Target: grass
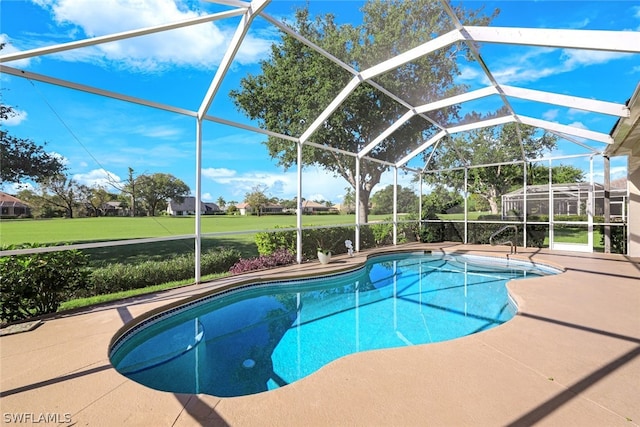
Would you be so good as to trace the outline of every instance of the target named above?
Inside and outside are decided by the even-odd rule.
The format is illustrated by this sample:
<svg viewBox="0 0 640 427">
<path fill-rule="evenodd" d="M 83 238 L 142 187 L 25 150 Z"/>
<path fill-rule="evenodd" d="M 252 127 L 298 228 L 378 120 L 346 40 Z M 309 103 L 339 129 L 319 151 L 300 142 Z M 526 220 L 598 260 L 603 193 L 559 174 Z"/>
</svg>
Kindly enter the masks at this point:
<svg viewBox="0 0 640 427">
<path fill-rule="evenodd" d="M 61 304 L 58 311 L 65 311 L 110 302 L 133 297 L 146 294 L 188 286 L 193 284 L 193 280 L 183 280 L 181 281 L 170 282 L 144 288 L 130 290 L 107 294 L 84 298 L 80 298 L 67 301 Z M 213 280 L 219 278 L 229 276 L 228 272 L 221 274 L 214 274 L 201 277 L 204 281 Z"/>
<path fill-rule="evenodd" d="M 0 240 L 3 245 L 26 243 L 43 243 L 50 244 L 62 242 L 87 242 L 186 235 L 195 233 L 195 217 L 175 217 L 161 216 L 159 217 L 109 217 L 62 219 L 62 218 L 34 220 L 30 219 L 18 220 L 4 220 L 0 222 Z M 277 227 L 296 227 L 296 219 L 295 215 L 251 216 L 236 216 L 216 215 L 218 216 L 202 216 L 201 227 L 202 233 L 224 232 L 271 229 Z M 355 224 L 355 215 L 304 215 L 303 226 L 316 225 Z M 380 220 L 389 217 L 389 215 L 370 215 L 370 221 Z"/>
<path fill-rule="evenodd" d="M 29 243 L 54 244 L 59 243 L 78 243 L 186 235 L 194 235 L 195 225 L 195 217 L 162 217 L 113 217 L 29 220 L 8 220 L 0 222 L 0 240 L 3 246 L 12 244 Z M 161 260 L 194 251 L 195 245 L 194 237 L 185 239 L 150 243 L 142 243 L 82 250 L 88 255 L 91 266 L 101 266 L 113 263 L 124 263 L 133 264 L 149 260 Z M 296 227 L 296 217 L 292 215 L 254 216 L 220 216 L 202 216 L 201 228 L 203 233 L 225 232 L 273 229 L 279 227 Z M 246 258 L 258 256 L 254 233 L 242 234 L 204 237 L 202 241 L 202 250 L 207 251 L 221 246 L 236 249 Z M 303 226 L 322 225 L 351 225 L 355 223 L 355 215 L 304 215 Z M 369 221 L 385 220 L 390 215 L 370 215 Z"/>
</svg>

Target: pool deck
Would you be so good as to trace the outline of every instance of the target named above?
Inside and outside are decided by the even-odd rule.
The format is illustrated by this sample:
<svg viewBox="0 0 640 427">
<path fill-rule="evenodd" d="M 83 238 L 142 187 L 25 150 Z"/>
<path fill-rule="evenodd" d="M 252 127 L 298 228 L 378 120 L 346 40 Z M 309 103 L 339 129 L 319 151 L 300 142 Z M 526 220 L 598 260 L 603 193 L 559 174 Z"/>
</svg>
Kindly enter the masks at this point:
<svg viewBox="0 0 640 427">
<path fill-rule="evenodd" d="M 36 330 L 0 337 L 0 378 L 2 425 L 14 425 L 16 417 L 40 422 L 25 425 L 128 426 L 383 426 L 526 426 L 534 424 L 556 426 L 640 426 L 640 260 L 617 255 L 585 254 L 522 248 L 516 257 L 566 268 L 563 274 L 511 282 L 508 288 L 519 306 L 519 314 L 505 325 L 448 342 L 358 353 L 333 362 L 312 375 L 280 389 L 254 395 L 232 398 L 168 393 L 149 389 L 125 378 L 112 368 L 107 357 L 108 342 L 123 324 L 152 309 L 229 283 L 229 279 L 126 300 L 46 319 Z M 316 262 L 268 272 L 269 277 L 287 274 L 307 274 L 348 267 L 365 259 L 366 253 L 350 258 L 341 255 L 326 267 Z M 414 244 L 400 248 L 506 256 L 506 247 Z M 59 423 L 44 423 L 46 417 Z"/>
</svg>

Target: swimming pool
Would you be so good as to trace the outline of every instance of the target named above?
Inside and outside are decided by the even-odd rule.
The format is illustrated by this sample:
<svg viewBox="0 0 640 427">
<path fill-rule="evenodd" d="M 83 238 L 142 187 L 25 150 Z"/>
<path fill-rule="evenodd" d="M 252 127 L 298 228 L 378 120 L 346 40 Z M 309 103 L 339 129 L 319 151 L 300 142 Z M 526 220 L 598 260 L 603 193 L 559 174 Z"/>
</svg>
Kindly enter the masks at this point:
<svg viewBox="0 0 640 427">
<path fill-rule="evenodd" d="M 505 287 L 508 280 L 557 273 L 554 269 L 525 262 L 483 257 L 401 253 L 372 257 L 362 267 L 350 272 L 310 279 L 284 281 L 247 285 L 205 297 L 152 316 L 116 338 L 110 348 L 110 361 L 121 374 L 150 388 L 179 393 L 203 393 L 223 397 L 253 394 L 281 387 L 311 374 L 332 361 L 349 354 L 378 349 L 430 343 L 454 339 L 498 326 L 515 316 L 516 308 Z"/>
</svg>

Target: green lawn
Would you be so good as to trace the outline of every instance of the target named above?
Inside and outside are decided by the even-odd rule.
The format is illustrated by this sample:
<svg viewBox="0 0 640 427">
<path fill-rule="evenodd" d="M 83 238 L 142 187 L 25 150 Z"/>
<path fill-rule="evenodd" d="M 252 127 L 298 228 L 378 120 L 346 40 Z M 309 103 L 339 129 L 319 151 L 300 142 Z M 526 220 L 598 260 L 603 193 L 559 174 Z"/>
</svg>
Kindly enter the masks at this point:
<svg viewBox="0 0 640 427">
<path fill-rule="evenodd" d="M 111 217 L 37 220 L 3 220 L 0 224 L 0 242 L 4 245 L 26 243 L 80 243 L 115 240 L 185 235 L 194 234 L 195 222 L 194 217 L 164 217 Z M 82 250 L 88 255 L 93 266 L 117 262 L 126 263 L 136 263 L 148 260 L 161 260 L 169 257 L 194 251 L 195 242 L 193 238 L 187 239 L 137 244 Z M 202 216 L 202 233 L 275 229 L 277 227 L 296 227 L 296 217 L 292 215 L 276 215 L 272 216 Z M 258 256 L 254 233 L 206 237 L 202 240 L 202 251 L 222 246 L 235 248 L 241 252 L 244 257 Z M 355 223 L 355 215 L 305 215 L 303 219 L 303 226 L 343 224 L 350 225 Z M 369 221 L 384 220 L 388 215 L 371 215 Z"/>
<path fill-rule="evenodd" d="M 195 226 L 195 217 L 112 217 L 32 220 L 4 220 L 0 222 L 0 240 L 3 245 L 26 243 L 86 242 L 185 235 L 194 234 Z M 256 216 L 202 216 L 202 233 L 273 229 L 277 227 L 296 227 L 296 217 L 292 215 Z M 303 219 L 303 225 L 355 224 L 355 215 L 305 215 Z M 369 220 L 378 220 L 388 217 L 384 215 L 376 216 L 371 215 Z"/>
<path fill-rule="evenodd" d="M 195 222 L 194 217 L 111 217 L 37 220 L 0 220 L 0 242 L 3 246 L 11 244 L 28 243 L 74 243 L 184 235 L 194 234 Z M 84 250 L 93 265 L 117 262 L 135 263 L 147 260 L 161 260 L 173 256 L 194 251 L 195 244 L 193 238 L 181 240 L 139 244 Z M 295 227 L 296 217 L 292 215 L 266 216 L 202 216 L 202 233 L 275 229 L 277 227 Z M 253 233 L 206 237 L 202 241 L 203 251 L 221 246 L 231 247 L 240 251 L 245 258 L 258 255 Z M 355 215 L 304 215 L 303 226 L 342 224 L 350 225 L 355 223 Z M 572 238 L 568 228 L 566 236 L 559 236 L 563 232 L 558 229 L 556 237 L 564 241 L 583 241 L 583 232 Z M 465 219 L 463 214 L 442 215 L 442 219 Z M 389 215 L 370 215 L 369 221 L 388 219 Z M 594 237 L 594 246 L 599 249 L 601 237 L 597 233 Z M 469 219 L 474 221 L 482 212 L 469 213 Z"/>
</svg>

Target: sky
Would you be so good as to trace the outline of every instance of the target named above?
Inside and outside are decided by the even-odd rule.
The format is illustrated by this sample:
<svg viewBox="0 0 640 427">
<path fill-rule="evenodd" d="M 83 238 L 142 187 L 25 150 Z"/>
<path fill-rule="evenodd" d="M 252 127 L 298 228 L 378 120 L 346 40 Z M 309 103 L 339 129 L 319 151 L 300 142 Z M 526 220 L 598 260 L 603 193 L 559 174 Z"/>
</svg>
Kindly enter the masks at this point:
<svg viewBox="0 0 640 427">
<path fill-rule="evenodd" d="M 194 192 L 196 187 L 195 156 L 196 123 L 193 118 L 4 74 L 0 74 L 3 103 L 13 106 L 18 115 L 1 124 L 14 136 L 31 139 L 62 158 L 71 177 L 82 184 L 97 185 L 126 180 L 129 166 L 138 174 L 169 173 L 183 180 Z M 170 32 L 5 63 L 13 67 L 197 112 L 240 19 L 231 18 Z M 202 14 L 223 11 L 232 8 L 199 0 L 3 0 L 0 4 L 0 42 L 5 43 L 4 54 L 192 18 Z M 482 44 L 479 51 L 498 83 L 625 104 L 640 81 L 640 55 L 565 49 Z M 206 122 L 203 127 L 202 196 L 204 201 L 242 201 L 246 193 L 260 184 L 271 198 L 292 199 L 297 193 L 296 169 L 284 170 L 268 155 L 263 135 L 229 126 Z M 465 7 L 501 10 L 491 26 L 605 30 L 640 31 L 640 3 L 632 1 L 465 1 Z M 260 74 L 259 62 L 268 58 L 271 44 L 278 40 L 278 30 L 259 16 L 253 23 L 210 108 L 209 115 L 257 127 L 238 110 L 228 96 L 230 90 L 237 88 L 242 76 Z M 617 118 L 546 104 L 512 100 L 512 106 L 520 114 L 606 133 L 610 132 Z M 348 183 L 314 166 L 304 169 L 303 197 L 310 200 L 328 200 L 340 204 Z M 362 1 L 309 1 L 311 13 L 334 13 L 338 23 L 360 24 Z M 488 85 L 488 79 L 477 64 L 463 62 L 457 82 L 475 89 Z M 273 0 L 264 11 L 276 18 L 292 21 L 294 10 L 307 2 Z M 564 156 L 587 152 L 580 145 L 562 139 L 551 156 Z M 462 112 L 497 108 L 502 104 L 494 97 L 464 104 Z M 626 176 L 626 158 L 612 159 L 612 179 Z M 588 169 L 587 159 L 568 159 L 560 162 Z M 400 173 L 399 184 L 416 188 L 412 176 Z M 394 182 L 392 173 L 386 173 L 377 191 Z M 603 143 L 578 140 L 601 151 Z M 601 166 L 595 167 L 595 181 L 602 181 Z M 4 191 L 15 192 L 15 185 L 5 184 Z M 409 166 L 421 167 L 421 159 L 415 159 Z"/>
</svg>

